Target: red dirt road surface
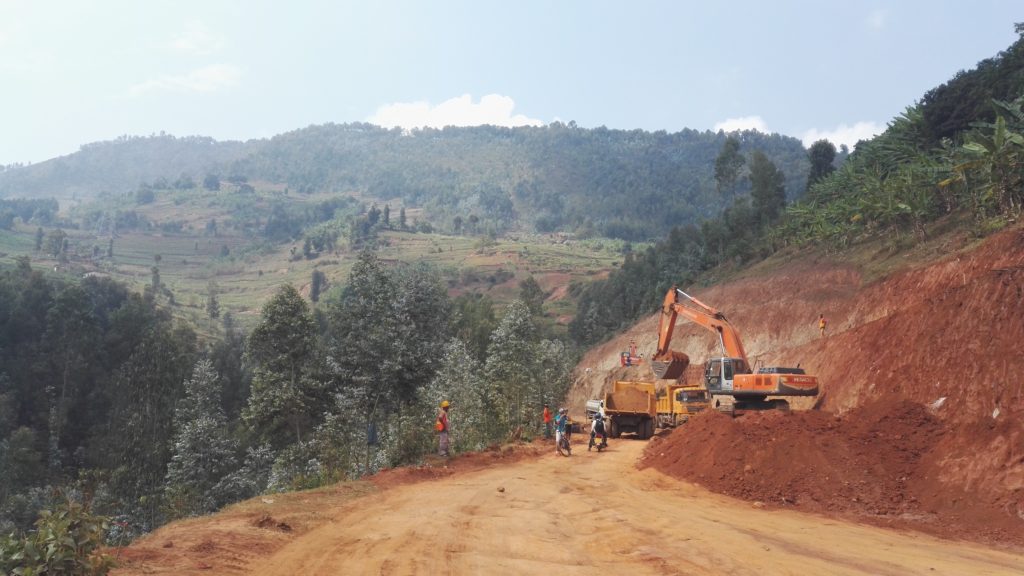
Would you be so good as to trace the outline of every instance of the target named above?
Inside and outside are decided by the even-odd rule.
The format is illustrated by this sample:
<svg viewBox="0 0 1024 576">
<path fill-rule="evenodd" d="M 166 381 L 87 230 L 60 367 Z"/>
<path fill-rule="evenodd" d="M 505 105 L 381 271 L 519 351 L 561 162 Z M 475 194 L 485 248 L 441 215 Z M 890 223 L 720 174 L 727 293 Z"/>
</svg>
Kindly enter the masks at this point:
<svg viewBox="0 0 1024 576">
<path fill-rule="evenodd" d="M 211 537 L 206 548 L 193 546 L 184 552 L 194 565 L 165 570 L 152 560 L 117 570 L 116 574 L 255 574 L 260 576 L 358 574 L 521 574 L 756 575 L 787 574 L 871 575 L 944 574 L 1020 574 L 1024 563 L 1024 551 L 997 550 L 970 543 L 946 541 L 918 533 L 896 531 L 782 509 L 767 510 L 674 479 L 654 470 L 637 470 L 635 465 L 647 443 L 622 439 L 602 453 L 588 452 L 578 443 L 571 458 L 557 457 L 553 452 L 406 484 L 398 484 L 321 509 L 317 526 L 289 531 L 270 530 L 279 540 L 265 549 L 237 541 L 222 543 Z M 219 514 L 190 524 L 191 537 L 203 540 L 203 532 L 217 526 Z M 170 525 L 146 538 L 153 547 L 168 539 Z"/>
</svg>

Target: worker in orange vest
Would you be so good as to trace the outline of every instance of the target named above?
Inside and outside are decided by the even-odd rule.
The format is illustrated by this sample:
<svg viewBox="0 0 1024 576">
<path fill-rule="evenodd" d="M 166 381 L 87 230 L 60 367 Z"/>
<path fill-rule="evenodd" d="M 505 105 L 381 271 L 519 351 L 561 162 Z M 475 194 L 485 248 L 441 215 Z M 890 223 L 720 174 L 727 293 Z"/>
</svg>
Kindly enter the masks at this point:
<svg viewBox="0 0 1024 576">
<path fill-rule="evenodd" d="M 545 439 L 550 439 L 552 435 L 552 415 L 549 409 L 549 406 L 546 402 L 543 406 L 543 412 L 544 434 Z"/>
<path fill-rule="evenodd" d="M 821 336 L 825 336 L 825 330 L 827 325 L 827 321 L 824 317 L 822 313 L 819 316 L 819 328 Z"/>
<path fill-rule="evenodd" d="M 445 400 L 440 403 L 441 410 L 435 423 L 435 428 L 439 434 L 439 455 L 445 457 L 449 456 L 449 425 L 448 412 L 450 405 L 449 401 Z"/>
</svg>

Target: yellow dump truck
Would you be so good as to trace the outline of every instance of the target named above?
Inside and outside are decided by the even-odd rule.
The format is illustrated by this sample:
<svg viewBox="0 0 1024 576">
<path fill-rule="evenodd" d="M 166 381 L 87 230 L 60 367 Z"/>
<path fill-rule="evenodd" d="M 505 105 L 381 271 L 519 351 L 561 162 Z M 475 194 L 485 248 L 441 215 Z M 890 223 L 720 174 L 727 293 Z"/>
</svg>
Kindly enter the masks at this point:
<svg viewBox="0 0 1024 576">
<path fill-rule="evenodd" d="M 656 408 L 657 414 L 657 425 L 662 428 L 675 426 L 686 422 L 692 416 L 708 407 L 709 403 L 707 391 L 702 386 L 675 384 L 658 391 Z"/>
<path fill-rule="evenodd" d="M 654 434 L 657 416 L 655 390 L 654 384 L 650 382 L 615 381 L 611 391 L 606 394 L 604 400 L 604 412 L 609 421 L 609 435 L 613 438 L 617 438 L 624 433 L 635 433 L 640 440 L 650 438 Z"/>
</svg>

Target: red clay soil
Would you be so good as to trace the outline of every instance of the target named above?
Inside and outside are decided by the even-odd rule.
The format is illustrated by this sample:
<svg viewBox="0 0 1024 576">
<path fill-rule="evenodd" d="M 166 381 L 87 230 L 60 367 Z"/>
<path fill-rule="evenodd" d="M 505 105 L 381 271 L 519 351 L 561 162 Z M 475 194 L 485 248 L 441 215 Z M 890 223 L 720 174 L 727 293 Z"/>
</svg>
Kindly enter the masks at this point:
<svg viewBox="0 0 1024 576">
<path fill-rule="evenodd" d="M 1024 515 L 1024 492 L 1005 495 L 1000 499 L 986 500 L 945 482 L 941 464 L 948 440 L 962 437 L 959 431 L 946 424 L 921 404 L 903 400 L 891 403 L 878 402 L 857 408 L 841 416 L 820 411 L 747 413 L 735 419 L 715 411 L 706 411 L 666 436 L 653 439 L 639 464 L 704 486 L 718 492 L 771 507 L 795 507 L 806 511 L 849 517 L 877 524 L 913 528 L 945 537 L 1024 546 L 1024 533 L 1019 515 Z"/>
<path fill-rule="evenodd" d="M 263 559 L 295 539 L 330 521 L 331 514 L 359 498 L 398 486 L 486 468 L 497 463 L 509 463 L 535 457 L 553 450 L 550 442 L 537 441 L 492 447 L 480 452 L 460 454 L 449 459 L 430 457 L 424 465 L 385 470 L 364 480 L 345 482 L 309 491 L 265 495 L 233 505 L 213 515 L 173 522 L 123 548 L 111 548 L 106 553 L 117 558 L 119 567 L 112 573 L 119 575 L 158 574 L 189 575 L 247 573 Z"/>
<path fill-rule="evenodd" d="M 422 465 L 408 466 L 383 470 L 368 478 L 377 488 L 386 488 L 446 477 L 454 474 L 483 469 L 498 463 L 512 463 L 526 458 L 535 457 L 552 449 L 553 443 L 537 439 L 530 443 L 520 443 L 501 446 L 495 445 L 479 452 L 471 452 L 454 456 L 447 459 L 436 456 L 428 457 Z"/>
<path fill-rule="evenodd" d="M 713 489 L 773 505 L 783 505 L 783 496 L 805 509 L 856 515 L 878 521 L 911 524 L 939 534 L 1020 543 L 1024 536 L 1024 226 L 1019 225 L 978 242 L 962 234 L 931 237 L 907 253 L 859 254 L 864 266 L 810 253 L 764 265 L 735 280 L 691 292 L 725 313 L 740 332 L 750 360 L 764 365 L 801 366 L 819 378 L 822 393 L 815 401 L 791 400 L 796 409 L 820 408 L 823 413 L 799 411 L 789 416 L 755 413 L 730 422 L 712 414 L 695 420 L 671 437 L 690 458 L 707 458 L 688 471 L 693 463 L 649 463 Z M 618 355 L 634 339 L 648 356 L 656 348 L 657 314 L 586 354 L 568 400 L 574 409 L 590 398 L 600 398 L 615 378 L 654 379 L 649 368 L 617 368 Z M 690 323 L 679 322 L 671 348 L 688 354 L 695 365 L 721 353 L 714 335 Z M 751 445 L 748 438 L 756 439 L 757 451 L 742 455 L 742 464 L 732 460 L 734 446 Z M 817 319 L 822 313 L 830 320 L 824 338 L 818 333 Z M 929 407 L 913 413 L 912 405 Z"/>
</svg>

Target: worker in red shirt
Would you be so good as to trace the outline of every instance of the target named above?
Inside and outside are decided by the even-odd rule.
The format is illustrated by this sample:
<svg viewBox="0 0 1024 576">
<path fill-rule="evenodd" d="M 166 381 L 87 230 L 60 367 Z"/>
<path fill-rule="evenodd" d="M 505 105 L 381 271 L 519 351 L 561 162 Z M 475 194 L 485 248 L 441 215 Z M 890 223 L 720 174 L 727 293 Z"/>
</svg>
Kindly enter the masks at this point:
<svg viewBox="0 0 1024 576">
<path fill-rule="evenodd" d="M 549 408 L 549 406 L 546 402 L 543 406 L 543 412 L 544 434 L 545 439 L 550 439 L 552 435 L 552 415 Z"/>
</svg>

